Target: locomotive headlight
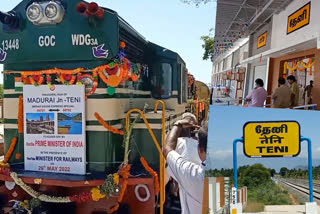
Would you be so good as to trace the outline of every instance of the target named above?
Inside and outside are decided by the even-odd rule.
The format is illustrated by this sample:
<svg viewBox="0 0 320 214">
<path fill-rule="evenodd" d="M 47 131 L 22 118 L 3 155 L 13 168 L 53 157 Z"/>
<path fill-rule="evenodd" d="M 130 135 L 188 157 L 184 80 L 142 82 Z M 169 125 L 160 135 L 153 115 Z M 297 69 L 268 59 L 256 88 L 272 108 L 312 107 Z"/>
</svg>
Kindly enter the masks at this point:
<svg viewBox="0 0 320 214">
<path fill-rule="evenodd" d="M 47 18 L 51 19 L 55 17 L 57 15 L 58 11 L 58 10 L 55 4 L 51 3 L 50 3 L 46 6 L 45 10 L 45 14 Z"/>
<path fill-rule="evenodd" d="M 35 3 L 31 4 L 27 9 L 27 13 L 26 11 L 27 15 L 26 13 L 28 19 L 32 22 L 39 22 L 42 18 L 43 14 L 42 13 L 42 8 L 38 3 Z"/>
<path fill-rule="evenodd" d="M 48 20 L 56 24 L 61 22 L 63 19 L 65 11 L 63 7 L 59 2 L 51 1 L 45 6 L 45 15 Z"/>
<path fill-rule="evenodd" d="M 40 3 L 35 2 L 30 5 L 27 9 L 26 13 L 28 18 L 32 23 L 36 25 L 55 24 L 62 22 L 65 12 L 64 8 L 61 3 L 60 1 L 49 1 L 45 2 L 38 2 Z"/>
</svg>

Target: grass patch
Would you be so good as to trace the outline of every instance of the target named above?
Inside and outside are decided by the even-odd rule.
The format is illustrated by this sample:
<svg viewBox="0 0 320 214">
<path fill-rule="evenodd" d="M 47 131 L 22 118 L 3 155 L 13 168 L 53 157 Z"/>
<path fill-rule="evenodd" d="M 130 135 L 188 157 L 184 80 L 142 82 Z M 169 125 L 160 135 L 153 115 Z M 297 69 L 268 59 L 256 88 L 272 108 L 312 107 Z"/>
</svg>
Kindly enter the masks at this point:
<svg viewBox="0 0 320 214">
<path fill-rule="evenodd" d="M 246 212 L 260 212 L 264 211 L 264 204 L 260 202 L 252 201 L 248 201 L 247 204 L 245 211 Z"/>
<path fill-rule="evenodd" d="M 275 182 L 271 181 L 264 183 L 264 184 L 254 188 L 250 189 L 248 189 L 248 201 L 261 203 L 265 205 L 285 205 L 292 204 L 291 199 L 289 195 L 287 190 L 283 189 L 280 188 Z"/>
</svg>

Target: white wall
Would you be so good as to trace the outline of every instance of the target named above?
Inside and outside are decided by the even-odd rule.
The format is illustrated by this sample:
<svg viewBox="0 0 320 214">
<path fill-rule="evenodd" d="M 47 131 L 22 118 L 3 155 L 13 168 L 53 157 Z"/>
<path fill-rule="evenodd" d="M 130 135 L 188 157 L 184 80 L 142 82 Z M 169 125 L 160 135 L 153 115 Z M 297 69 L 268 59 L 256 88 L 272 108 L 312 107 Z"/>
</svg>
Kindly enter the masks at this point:
<svg viewBox="0 0 320 214">
<path fill-rule="evenodd" d="M 232 60 L 233 54 L 231 54 L 227 57 L 226 62 L 226 69 L 231 69 L 232 67 Z"/>
<path fill-rule="evenodd" d="M 222 59 L 221 62 L 219 64 L 219 71 L 220 73 L 223 69 L 223 65 L 224 63 Z"/>
<path fill-rule="evenodd" d="M 290 15 L 310 1 L 310 0 L 296 0 L 289 4 L 286 9 L 273 17 L 272 32 L 271 49 L 279 49 L 285 47 L 292 46 L 311 39 L 317 37 L 320 31 L 320 26 L 319 22 L 320 18 L 320 0 L 311 0 L 310 21 L 309 24 L 300 29 L 297 30 L 287 35 L 287 24 L 288 16 Z"/>
<path fill-rule="evenodd" d="M 240 48 L 240 61 L 241 61 L 247 58 L 248 56 L 249 47 L 249 43 L 248 42 Z"/>
</svg>

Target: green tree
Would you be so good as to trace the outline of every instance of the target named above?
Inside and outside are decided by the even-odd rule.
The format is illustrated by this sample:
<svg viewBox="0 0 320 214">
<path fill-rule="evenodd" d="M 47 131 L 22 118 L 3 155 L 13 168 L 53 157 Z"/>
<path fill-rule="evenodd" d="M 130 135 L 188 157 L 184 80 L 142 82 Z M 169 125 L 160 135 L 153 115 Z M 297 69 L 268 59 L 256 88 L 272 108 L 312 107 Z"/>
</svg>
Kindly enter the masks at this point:
<svg viewBox="0 0 320 214">
<path fill-rule="evenodd" d="M 288 169 L 286 167 L 282 167 L 280 170 L 280 174 L 283 178 L 284 177 L 287 175 L 288 172 Z"/>
<path fill-rule="evenodd" d="M 202 48 L 204 49 L 203 60 L 208 60 L 208 59 L 212 60 L 214 56 L 214 37 L 209 36 L 211 35 L 205 35 L 207 36 L 202 36 L 201 39 L 204 43 L 203 42 Z"/>
<path fill-rule="evenodd" d="M 238 176 L 239 176 L 244 172 L 245 172 L 248 167 L 250 167 L 250 165 L 243 165 L 245 166 L 240 166 L 238 169 Z"/>
<path fill-rule="evenodd" d="M 240 181 L 243 185 L 248 187 L 249 188 L 254 188 L 260 185 L 270 182 L 271 178 L 270 171 L 263 165 L 259 163 L 252 165 L 245 170 L 240 176 Z"/>
<path fill-rule="evenodd" d="M 274 177 L 275 173 L 276 175 L 276 170 L 274 169 L 269 169 L 271 177 Z"/>
</svg>

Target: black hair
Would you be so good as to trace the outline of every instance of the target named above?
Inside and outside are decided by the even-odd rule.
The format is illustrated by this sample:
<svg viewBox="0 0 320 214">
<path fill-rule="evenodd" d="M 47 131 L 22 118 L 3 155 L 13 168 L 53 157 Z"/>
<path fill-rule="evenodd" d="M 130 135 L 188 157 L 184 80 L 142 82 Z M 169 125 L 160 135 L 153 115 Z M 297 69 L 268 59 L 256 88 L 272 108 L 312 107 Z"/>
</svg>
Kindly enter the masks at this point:
<svg viewBox="0 0 320 214">
<path fill-rule="evenodd" d="M 280 85 L 284 85 L 286 82 L 286 80 L 282 77 L 281 76 L 278 80 L 278 82 Z"/>
<path fill-rule="evenodd" d="M 263 87 L 264 85 L 264 83 L 262 79 L 259 78 L 255 80 L 255 83 L 260 86 Z"/>
<path fill-rule="evenodd" d="M 207 149 L 207 145 L 208 131 L 208 123 L 207 121 L 203 121 L 201 125 L 201 127 L 198 133 L 199 148 L 203 148 L 205 151 L 206 153 Z"/>
<path fill-rule="evenodd" d="M 291 75 L 287 77 L 287 80 L 291 80 L 295 82 L 296 82 L 296 80 L 295 76 Z"/>
</svg>

